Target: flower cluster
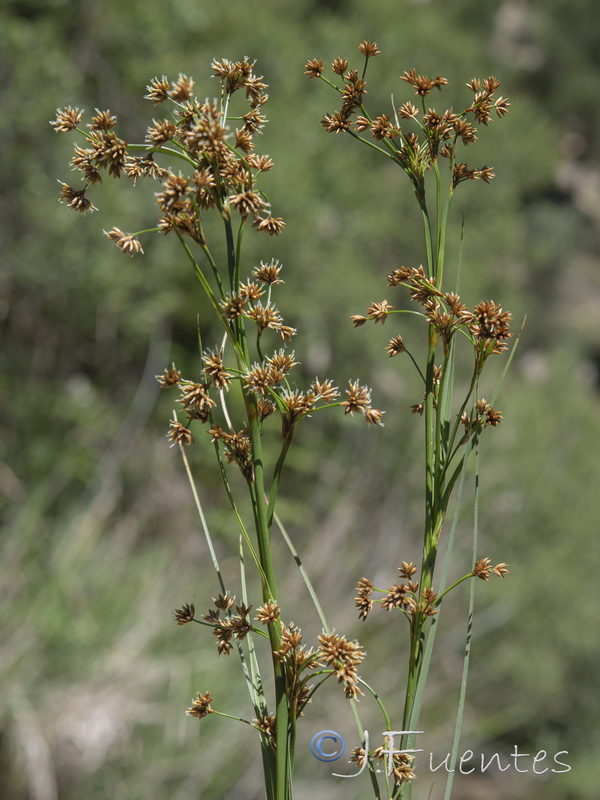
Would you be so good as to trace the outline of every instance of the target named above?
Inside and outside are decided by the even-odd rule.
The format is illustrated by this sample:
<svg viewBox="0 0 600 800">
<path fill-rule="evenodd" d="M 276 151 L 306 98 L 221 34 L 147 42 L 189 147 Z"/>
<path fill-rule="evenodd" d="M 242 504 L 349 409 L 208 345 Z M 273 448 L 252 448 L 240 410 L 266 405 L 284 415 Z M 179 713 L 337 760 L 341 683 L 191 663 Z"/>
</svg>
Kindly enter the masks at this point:
<svg viewBox="0 0 600 800">
<path fill-rule="evenodd" d="M 454 587 L 471 577 L 477 577 L 487 582 L 492 573 L 503 579 L 508 572 L 506 563 L 500 563 L 494 566 L 488 557 L 477 560 L 472 571 L 459 580 L 441 594 L 429 586 L 421 586 L 419 582 L 412 579 L 418 571 L 413 562 L 402 561 L 398 570 L 404 582 L 390 586 L 387 590 L 377 589 L 369 579 L 362 577 L 357 584 L 355 602 L 361 620 L 366 620 L 375 603 L 379 604 L 385 611 L 400 610 L 413 625 L 416 618 L 434 617 L 438 612 L 443 596 Z M 385 596 L 377 601 L 373 599 L 374 592 Z"/>
<path fill-rule="evenodd" d="M 184 74 L 171 84 L 165 76 L 150 80 L 145 97 L 156 105 L 168 103 L 172 114 L 156 120 L 147 128 L 144 145 L 129 145 L 112 131 L 118 121 L 109 110 L 97 111 L 86 131 L 79 127 L 84 111 L 70 107 L 57 109 L 56 118 L 51 123 L 58 133 L 76 131 L 84 135 L 87 147 L 76 146 L 71 165 L 83 175 L 84 187 L 77 190 L 64 183 L 61 197 L 70 207 L 82 213 L 95 209 L 84 193 L 89 185 L 101 182 L 103 170 L 113 177 L 124 175 L 135 183 L 141 176 L 160 181 L 162 189 L 155 197 L 161 213 L 158 229 L 166 233 L 173 230 L 204 243 L 200 211 L 216 208 L 225 219 L 235 212 L 244 220 L 251 217 L 255 229 L 276 236 L 286 226 L 283 220 L 271 214 L 269 202 L 256 185 L 258 174 L 268 171 L 273 165 L 269 156 L 254 153 L 254 136 L 260 133 L 266 121 L 262 111 L 267 100 L 266 85 L 253 71 L 254 64 L 247 60 L 232 62 L 225 59 L 212 64 L 213 75 L 221 82 L 221 93 L 228 101 L 200 100 L 194 95 L 194 81 Z M 245 92 L 247 111 L 236 118 L 242 123 L 232 131 L 229 127 L 227 109 L 229 98 L 237 91 Z M 127 253 L 141 252 L 133 235 L 114 228 L 107 234 L 112 241 Z M 186 163 L 190 173 L 183 175 L 155 162 L 155 154 L 161 153 Z M 135 149 L 145 151 L 140 155 L 134 155 Z"/>
<path fill-rule="evenodd" d="M 235 598 L 229 595 L 220 595 L 214 600 L 215 608 L 208 610 L 207 614 L 203 617 L 204 621 L 213 627 L 213 634 L 217 641 L 217 649 L 219 654 L 229 655 L 233 646 L 231 641 L 232 637 L 241 642 L 254 629 L 249 618 L 253 606 L 246 607 L 244 603 L 235 606 L 236 614 L 230 612 L 235 603 Z M 221 618 L 221 611 L 225 616 Z"/>
<path fill-rule="evenodd" d="M 333 133 L 348 132 L 355 136 L 368 132 L 371 138 L 385 145 L 383 152 L 399 164 L 408 175 L 416 188 L 422 191 L 425 172 L 442 156 L 450 161 L 452 189 L 465 180 L 482 180 L 488 183 L 494 176 L 493 170 L 487 166 L 471 170 L 467 165 L 456 160 L 456 147 L 458 143 L 467 146 L 476 140 L 479 125 L 488 125 L 494 112 L 499 118 L 506 114 L 510 105 L 507 99 L 496 94 L 501 83 L 493 75 L 483 80 L 473 78 L 466 86 L 474 93 L 471 102 L 461 112 L 455 113 L 451 107 L 440 112 L 426 105 L 426 99 L 433 89 L 441 90 L 449 81 L 439 75 L 434 78 L 420 75 L 413 69 L 404 72 L 401 79 L 413 87 L 422 107 L 421 111 L 411 102 L 407 102 L 385 114 L 372 118 L 364 107 L 363 99 L 368 90 L 365 75 L 369 59 L 381 52 L 373 42 L 362 42 L 358 47 L 365 59 L 364 70 L 348 69 L 348 59 L 336 58 L 331 65 L 332 72 L 341 80 L 341 85 L 332 82 L 323 75 L 323 63 L 315 59 L 306 62 L 305 73 L 309 78 L 319 78 L 337 90 L 341 98 L 341 109 L 323 116 L 321 122 L 327 131 Z"/>
<path fill-rule="evenodd" d="M 313 687 L 308 683 L 312 672 L 319 664 L 319 657 L 312 647 L 308 648 L 302 644 L 302 633 L 299 627 L 291 623 L 287 625 L 280 621 L 281 629 L 281 641 L 279 649 L 274 652 L 274 657 L 283 665 L 285 672 L 286 690 L 290 703 L 290 710 L 295 718 L 302 716 L 304 708 L 310 699 Z"/>
<path fill-rule="evenodd" d="M 462 332 L 472 344 L 474 355 L 476 376 L 480 375 L 487 360 L 491 355 L 503 353 L 507 348 L 507 340 L 511 337 L 510 328 L 511 314 L 493 301 L 481 301 L 471 311 L 455 292 L 444 292 L 438 289 L 435 277 L 426 275 L 423 266 L 416 268 L 399 267 L 388 275 L 388 285 L 394 287 L 403 285 L 408 288 L 410 300 L 419 304 L 422 308 L 419 314 L 434 328 L 443 347 L 445 360 L 449 357 L 452 340 L 457 332 Z M 366 315 L 351 315 L 353 327 L 361 327 L 369 322 L 384 324 L 390 314 L 403 313 L 384 299 L 371 304 Z M 488 406 L 483 407 L 480 402 L 478 406 L 478 414 L 470 416 L 463 412 L 460 419 L 468 427 L 473 428 L 498 425 L 502 419 L 501 415 Z M 409 352 L 402 335 L 395 335 L 389 340 L 386 349 L 390 357 Z M 432 377 L 433 401 L 436 407 L 439 386 L 442 379 L 442 368 L 434 365 Z M 411 406 L 413 412 L 421 414 L 424 407 L 422 402 Z"/>
<path fill-rule="evenodd" d="M 197 699 L 193 701 L 192 707 L 186 711 L 187 715 L 200 719 L 205 718 L 208 714 L 215 713 L 210 704 L 213 698 L 208 692 L 203 696 L 199 691 L 197 694 Z"/>
<path fill-rule="evenodd" d="M 344 685 L 344 692 L 347 698 L 356 698 L 363 693 L 359 685 L 358 666 L 364 659 L 365 654 L 361 647 L 358 643 L 349 641 L 343 636 L 339 636 L 333 632 L 329 634 L 323 632 L 318 638 L 319 644 L 318 657 L 322 664 L 333 669 L 338 681 Z"/>
</svg>

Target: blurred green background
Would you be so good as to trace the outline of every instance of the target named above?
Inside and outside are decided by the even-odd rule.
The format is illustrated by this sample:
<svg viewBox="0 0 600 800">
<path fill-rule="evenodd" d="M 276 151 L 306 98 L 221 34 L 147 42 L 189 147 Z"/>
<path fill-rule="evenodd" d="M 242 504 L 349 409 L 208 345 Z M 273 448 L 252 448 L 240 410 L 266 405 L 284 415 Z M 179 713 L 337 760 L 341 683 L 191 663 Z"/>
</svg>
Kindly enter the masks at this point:
<svg viewBox="0 0 600 800">
<path fill-rule="evenodd" d="M 58 106 L 108 107 L 119 116 L 121 136 L 140 142 L 155 110 L 142 97 L 151 76 L 191 74 L 201 97 L 215 92 L 209 69 L 211 59 L 252 57 L 271 88 L 262 148 L 277 164 L 265 180 L 274 211 L 289 223 L 279 239 L 247 238 L 247 272 L 260 259 L 281 258 L 286 282 L 277 295 L 288 322 L 301 330 L 294 345 L 306 377 L 330 375 L 340 384 L 358 376 L 373 386 L 375 405 L 387 410 L 385 428 L 371 429 L 335 414 L 303 423 L 283 487 L 281 511 L 337 630 L 364 642 L 368 655 L 363 672 L 400 718 L 407 642 L 400 623 L 379 613 L 360 625 L 353 604 L 355 582 L 362 574 L 385 586 L 395 581 L 395 564 L 419 559 L 422 489 L 421 428 L 407 408 L 421 398 L 407 361 L 388 360 L 383 348 L 390 335 L 419 336 L 417 328 L 351 329 L 348 317 L 387 295 L 386 273 L 423 260 L 419 217 L 405 176 L 350 140 L 325 134 L 318 119 L 337 105 L 331 92 L 302 76 L 306 59 L 358 58 L 358 41 L 376 39 L 383 52 L 370 66 L 369 107 L 377 114 L 412 97 L 399 75 L 406 69 L 447 76 L 457 106 L 470 77 L 496 74 L 512 104 L 508 118 L 493 122 L 467 154 L 472 165 L 493 164 L 498 178 L 490 185 L 464 184 L 455 201 L 450 250 L 455 255 L 460 214 L 465 213 L 463 296 L 470 304 L 492 297 L 528 324 L 499 401 L 506 423 L 483 438 L 480 554 L 511 564 L 507 581 L 478 585 L 470 684 L 462 749 L 491 753 L 568 751 L 568 774 L 505 773 L 466 776 L 456 784 L 460 799 L 596 800 L 598 793 L 598 626 L 600 373 L 600 169 L 600 14 L 595 0 L 396 0 L 237 1 L 3 0 L 0 9 L 0 208 L 2 360 L 0 494 L 2 506 L 0 708 L 0 795 L 10 800 L 257 798 L 261 796 L 258 743 L 246 727 L 212 717 L 199 723 L 182 714 L 197 690 L 211 692 L 220 711 L 250 715 L 236 660 L 217 657 L 212 638 L 194 626 L 174 627 L 170 610 L 192 600 L 202 612 L 218 590 L 177 451 L 168 448 L 165 432 L 174 397 L 161 396 L 153 376 L 174 360 L 189 373 L 195 368 L 195 315 L 208 313 L 187 264 L 171 238 L 145 241 L 145 256 L 127 259 L 102 236 L 102 229 L 136 230 L 154 224 L 152 187 L 107 181 L 91 195 L 100 211 L 83 219 L 57 203 L 58 180 L 69 180 L 70 136 L 57 136 L 48 124 Z M 432 750 L 442 758 L 450 746 L 464 642 L 466 592 L 457 591 L 444 611 L 423 724 Z M 331 685 L 300 726 L 297 797 L 369 797 L 367 780 L 343 781 L 330 773 L 352 771 L 344 761 L 324 765 L 311 757 L 307 742 L 321 728 L 334 728 L 358 745 L 341 693 Z M 206 437 L 193 453 L 194 468 L 232 591 L 236 591 L 236 532 L 223 502 Z M 292 617 L 312 638 L 319 630 L 299 579 L 282 547 L 280 557 Z M 460 520 L 456 572 L 469 557 L 469 496 Z M 416 798 L 444 796 L 440 772 L 419 777 Z M 375 732 L 381 725 L 365 700 L 366 725 Z"/>
</svg>

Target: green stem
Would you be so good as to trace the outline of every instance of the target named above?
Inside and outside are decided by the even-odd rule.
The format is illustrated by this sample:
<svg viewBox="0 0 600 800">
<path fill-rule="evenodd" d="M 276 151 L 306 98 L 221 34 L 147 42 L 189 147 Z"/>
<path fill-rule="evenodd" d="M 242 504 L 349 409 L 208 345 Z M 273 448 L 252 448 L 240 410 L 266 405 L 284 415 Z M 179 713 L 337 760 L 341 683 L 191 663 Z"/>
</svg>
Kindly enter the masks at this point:
<svg viewBox="0 0 600 800">
<path fill-rule="evenodd" d="M 236 352 L 239 354 L 239 346 L 231 328 L 224 315 L 211 287 L 194 257 L 189 247 L 180 232 L 175 230 L 181 244 L 194 269 L 195 273 L 210 301 L 226 333 Z"/>
<path fill-rule="evenodd" d="M 274 471 L 270 489 L 268 504 L 269 509 L 268 518 L 269 530 L 272 526 L 280 479 L 284 463 L 293 439 L 293 427 L 287 434 L 283 441 L 281 450 Z"/>
</svg>

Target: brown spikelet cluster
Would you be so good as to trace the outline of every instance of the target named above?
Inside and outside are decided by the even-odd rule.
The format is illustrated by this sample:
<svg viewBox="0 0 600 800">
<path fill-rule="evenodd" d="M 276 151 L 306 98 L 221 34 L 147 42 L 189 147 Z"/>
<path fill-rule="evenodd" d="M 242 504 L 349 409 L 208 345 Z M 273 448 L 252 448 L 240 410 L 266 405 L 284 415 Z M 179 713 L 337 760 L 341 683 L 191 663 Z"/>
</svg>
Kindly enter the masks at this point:
<svg viewBox="0 0 600 800">
<path fill-rule="evenodd" d="M 118 227 L 114 227 L 109 231 L 105 233 L 110 241 L 114 242 L 119 249 L 123 252 L 132 255 L 143 252 L 141 244 L 134 234 L 125 234 Z"/>
<path fill-rule="evenodd" d="M 252 720 L 254 725 L 269 741 L 271 749 L 275 752 L 276 748 L 276 741 L 275 737 L 276 731 L 276 716 L 264 714 Z"/>
<path fill-rule="evenodd" d="M 372 609 L 375 603 L 379 604 L 384 610 L 389 611 L 399 609 L 409 618 L 414 617 L 418 607 L 418 599 L 419 583 L 412 580 L 417 570 L 413 563 L 409 563 L 403 561 L 401 567 L 398 568 L 401 576 L 406 579 L 405 583 L 391 585 L 386 591 L 375 588 L 370 580 L 364 577 L 359 580 L 356 590 L 355 604 L 359 611 L 359 618 L 364 621 Z M 385 596 L 379 600 L 373 600 L 374 591 Z"/>
<path fill-rule="evenodd" d="M 504 578 L 506 574 L 509 574 L 506 563 L 500 563 L 494 566 L 489 558 L 485 557 L 477 560 L 474 568 L 472 572 L 472 575 L 479 578 L 484 581 L 488 581 L 492 573 L 498 577 Z"/>
<path fill-rule="evenodd" d="M 375 749 L 371 757 L 386 764 L 386 770 L 393 776 L 395 785 L 411 782 L 415 777 L 415 773 L 413 769 L 414 756 L 393 748 L 393 740 L 386 736 L 384 739 L 384 746 Z"/>
<path fill-rule="evenodd" d="M 346 697 L 351 698 L 356 698 L 363 693 L 358 683 L 358 666 L 363 660 L 365 655 L 359 643 L 349 641 L 343 636 L 339 636 L 334 632 L 329 634 L 323 632 L 318 638 L 319 643 L 318 658 L 323 665 L 332 668 L 339 682 L 343 684 Z"/>
<path fill-rule="evenodd" d="M 256 610 L 256 620 L 264 625 L 272 623 L 279 619 L 280 613 L 278 605 L 276 601 L 268 601 Z"/>
<path fill-rule="evenodd" d="M 181 379 L 181 373 L 173 363 L 171 369 L 165 369 L 162 375 L 154 376 L 162 388 L 167 388 L 171 386 L 178 385 Z"/>
<path fill-rule="evenodd" d="M 511 313 L 503 310 L 500 305 L 492 301 L 483 301 L 470 310 L 455 292 L 444 293 L 438 289 L 435 277 L 426 275 L 424 267 L 410 268 L 402 266 L 388 275 L 388 285 L 392 287 L 404 286 L 408 289 L 410 300 L 423 308 L 419 313 L 436 331 L 438 340 L 442 343 L 445 358 L 449 357 L 452 340 L 457 332 L 462 331 L 473 345 L 476 373 L 480 374 L 489 356 L 502 353 L 507 349 L 507 340 L 511 337 L 510 329 Z M 393 312 L 393 306 L 386 300 L 371 303 L 366 315 L 352 315 L 353 327 L 361 327 L 369 322 L 384 322 L 389 314 Z M 390 340 L 386 348 L 390 357 L 408 351 L 403 336 L 397 335 Z M 432 391 L 434 408 L 437 404 L 438 392 L 442 377 L 441 368 L 436 366 L 433 370 Z M 493 410 L 485 408 L 480 414 L 486 413 L 483 426 L 497 426 L 502 420 L 502 416 Z M 356 386 L 352 409 L 356 409 L 364 401 L 365 391 L 359 392 Z M 467 427 L 477 428 L 476 420 L 463 413 L 461 420 Z M 412 413 L 421 415 L 424 409 L 424 401 L 411 406 Z"/>
<path fill-rule="evenodd" d="M 171 420 L 168 436 L 173 445 L 177 444 L 185 446 L 192 444 L 194 440 L 191 431 L 185 426 L 176 420 Z"/>
<path fill-rule="evenodd" d="M 235 463 L 247 480 L 251 481 L 253 477 L 252 446 L 250 437 L 247 430 L 243 429 L 237 432 L 227 432 L 218 424 L 216 424 L 208 431 L 212 438 L 212 443 L 217 442 L 223 446 L 224 452 L 228 463 Z"/>
<path fill-rule="evenodd" d="M 364 621 L 367 617 L 373 607 L 373 601 L 371 597 L 374 588 L 372 582 L 363 577 L 359 581 L 356 589 L 357 595 L 355 598 L 355 603 L 359 611 L 359 618 Z"/>
<path fill-rule="evenodd" d="M 205 351 L 202 357 L 205 377 L 211 381 L 218 390 L 228 389 L 231 382 L 231 376 L 224 366 L 223 355 L 222 351 L 212 352 L 214 351 Z"/>
<path fill-rule="evenodd" d="M 360 413 L 364 415 L 367 422 L 371 424 L 381 424 L 382 417 L 384 412 L 371 407 L 371 390 L 366 386 L 361 385 L 358 380 L 355 381 L 349 381 L 349 385 L 346 391 L 347 399 L 341 403 L 345 410 L 345 414 Z"/>
<path fill-rule="evenodd" d="M 173 612 L 173 615 L 177 625 L 180 626 L 188 623 L 194 620 L 195 610 L 194 604 L 184 604 L 181 608 L 177 609 Z"/>
<path fill-rule="evenodd" d="M 180 391 L 180 396 L 179 401 L 187 413 L 190 420 L 198 420 L 205 422 L 210 419 L 211 409 L 215 407 L 216 403 L 209 395 L 209 384 L 202 384 L 190 381 L 183 380 L 178 383 Z"/>
<path fill-rule="evenodd" d="M 295 718 L 302 716 L 305 706 L 309 702 L 312 688 L 308 683 L 311 673 L 319 664 L 319 657 L 312 647 L 308 648 L 302 644 L 302 633 L 299 627 L 292 623 L 285 625 L 280 619 L 281 635 L 280 648 L 273 653 L 275 658 L 283 665 L 285 672 L 288 697 L 290 701 L 290 709 Z"/>
<path fill-rule="evenodd" d="M 213 635 L 217 642 L 217 650 L 219 655 L 223 654 L 229 655 L 233 647 L 232 638 L 242 642 L 253 628 L 249 618 L 253 606 L 246 606 L 242 603 L 235 606 L 236 615 L 230 611 L 235 604 L 235 598 L 229 595 L 220 595 L 214 600 L 215 608 L 208 610 L 207 614 L 203 616 L 204 621 L 213 627 Z"/>
<path fill-rule="evenodd" d="M 203 695 L 199 692 L 197 694 L 197 699 L 193 701 L 192 707 L 187 710 L 185 714 L 198 719 L 202 719 L 208 715 L 208 714 L 215 713 L 210 704 L 213 699 L 210 693 Z"/>
</svg>

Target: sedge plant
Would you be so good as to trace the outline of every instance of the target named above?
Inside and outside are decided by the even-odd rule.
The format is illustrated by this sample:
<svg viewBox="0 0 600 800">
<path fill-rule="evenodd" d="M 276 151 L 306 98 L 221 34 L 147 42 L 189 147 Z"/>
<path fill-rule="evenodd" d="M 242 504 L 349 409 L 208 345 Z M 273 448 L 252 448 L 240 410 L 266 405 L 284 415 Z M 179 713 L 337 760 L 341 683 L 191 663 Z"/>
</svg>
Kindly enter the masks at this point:
<svg viewBox="0 0 600 800">
<path fill-rule="evenodd" d="M 444 598 L 452 588 L 475 576 L 485 581 L 493 574 L 502 578 L 508 573 L 507 565 L 474 555 L 471 570 L 452 585 L 445 587 L 451 548 L 441 577 L 436 576 L 439 547 L 450 502 L 461 486 L 469 453 L 477 452 L 482 431 L 500 425 L 503 415 L 480 395 L 480 378 L 489 361 L 508 350 L 511 315 L 495 302 L 487 299 L 469 309 L 457 292 L 457 284 L 448 292 L 444 280 L 450 210 L 458 188 L 466 181 L 490 182 L 495 176 L 490 166 L 468 167 L 462 154 L 494 119 L 504 117 L 510 107 L 507 99 L 497 94 L 501 82 L 493 76 L 468 81 L 468 99 L 462 110 L 432 108 L 431 92 L 442 91 L 449 81 L 439 75 L 433 78 L 418 74 L 415 69 L 406 70 L 400 79 L 413 89 L 414 98 L 375 117 L 366 108 L 368 62 L 381 52 L 375 42 L 363 41 L 359 46 L 363 61 L 356 69 L 344 58 L 335 58 L 327 75 L 320 59 L 308 60 L 304 73 L 336 91 L 340 106 L 320 120 L 327 132 L 350 136 L 399 168 L 407 178 L 417 204 L 423 230 L 424 256 L 422 265 L 396 267 L 388 276 L 388 286 L 408 292 L 409 308 L 400 296 L 393 304 L 386 299 L 371 303 L 366 313 L 352 316 L 354 327 L 382 323 L 395 315 L 415 315 L 424 322 L 425 360 L 421 364 L 401 334 L 393 335 L 387 346 L 388 357 L 407 357 L 419 376 L 424 394 L 409 409 L 423 420 L 424 450 L 424 509 L 423 546 L 420 568 L 403 560 L 399 569 L 402 582 L 380 591 L 365 577 L 358 582 L 356 602 L 361 620 L 366 620 L 376 602 L 387 610 L 397 609 L 406 618 L 408 635 L 408 668 L 401 730 L 416 731 L 438 613 Z M 463 351 L 470 366 L 470 378 L 464 387 L 456 380 L 455 366 Z M 397 783 L 394 796 L 410 798 L 412 771 Z M 414 748 L 415 735 L 405 734 L 402 748 Z"/>
<path fill-rule="evenodd" d="M 356 380 L 350 380 L 343 396 L 331 380 L 316 378 L 307 388 L 298 388 L 291 372 L 299 364 L 290 344 L 297 330 L 285 323 L 273 297 L 282 281 L 282 265 L 271 257 L 249 266 L 243 258 L 243 241 L 249 231 L 269 238 L 281 234 L 286 223 L 272 214 L 270 202 L 260 185 L 262 175 L 274 166 L 269 155 L 255 153 L 255 138 L 265 126 L 266 85 L 247 58 L 241 61 L 215 60 L 211 65 L 218 96 L 213 100 L 198 100 L 191 77 L 182 75 L 172 82 L 163 77 L 151 79 L 145 99 L 167 110 L 147 128 L 143 143 L 127 143 L 116 134 L 117 118 L 108 110 L 97 110 L 84 128 L 82 110 L 69 106 L 58 110 L 52 125 L 58 133 L 78 133 L 84 141 L 76 145 L 71 167 L 82 174 L 83 186 L 77 187 L 61 182 L 60 199 L 81 215 L 96 210 L 87 192 L 105 177 L 157 181 L 158 222 L 151 228 L 129 234 L 114 226 L 106 235 L 125 255 L 142 255 L 142 237 L 170 235 L 198 281 L 205 308 L 210 307 L 219 334 L 216 342 L 205 343 L 205 332 L 199 328 L 198 366 L 193 377 L 185 378 L 174 364 L 157 377 L 162 388 L 178 391 L 178 411 L 174 411 L 167 437 L 181 452 L 221 591 L 205 614 L 198 615 L 193 604 L 185 603 L 173 613 L 178 626 L 195 623 L 213 633 L 219 657 L 238 652 L 254 715 L 249 720 L 212 707 L 211 692 L 199 692 L 187 714 L 200 720 L 213 713 L 236 719 L 254 729 L 260 739 L 266 800 L 291 799 L 297 722 L 316 691 L 331 677 L 337 677 L 350 700 L 362 693 L 357 670 L 364 656 L 360 645 L 331 630 L 292 543 L 275 513 L 281 474 L 297 428 L 303 420 L 333 406 L 374 426 L 380 424 L 383 412 L 372 406 L 370 389 Z M 227 591 L 234 578 L 223 574 L 186 452 L 201 436 L 214 451 L 214 465 L 240 532 L 239 597 Z M 285 600 L 279 593 L 272 551 L 273 527 L 278 526 L 306 580 L 324 629 L 315 648 L 305 647 L 299 627 L 283 621 Z M 230 470 L 241 472 L 251 514 L 245 518 Z M 264 643 L 271 659 L 271 684 L 261 672 L 257 650 Z M 220 220 L 221 241 L 210 241 L 205 232 L 209 214 Z M 260 587 L 259 603 L 249 596 L 252 587 L 247 564 L 252 565 Z M 270 462 L 263 443 L 264 436 L 279 444 L 278 456 Z M 241 414 L 243 424 L 233 424 Z"/>
<path fill-rule="evenodd" d="M 331 629 L 300 558 L 276 511 L 280 480 L 299 423 L 335 406 L 373 426 L 381 425 L 383 412 L 372 405 L 371 390 L 358 380 L 349 380 L 343 395 L 330 379 L 317 377 L 306 387 L 298 388 L 292 372 L 299 362 L 290 344 L 297 331 L 285 323 L 273 298 L 282 282 L 282 264 L 267 255 L 259 264 L 247 264 L 242 246 L 247 235 L 279 236 L 286 224 L 274 214 L 260 178 L 274 166 L 269 155 L 255 153 L 255 139 L 265 126 L 266 85 L 247 58 L 240 61 L 214 60 L 211 66 L 216 98 L 199 100 L 190 76 L 152 78 L 145 97 L 162 112 L 147 128 L 143 143 L 126 143 L 116 132 L 117 119 L 109 110 L 97 111 L 86 126 L 80 108 L 59 108 L 52 124 L 57 132 L 78 134 L 71 166 L 82 175 L 81 187 L 61 182 L 60 199 L 80 215 L 96 210 L 87 193 L 106 177 L 155 182 L 159 221 L 151 227 L 132 233 L 114 227 L 105 234 L 125 255 L 141 256 L 143 238 L 169 235 L 198 282 L 202 320 L 211 312 L 214 325 L 206 331 L 198 324 L 198 360 L 194 376 L 185 379 L 174 364 L 157 377 L 162 388 L 178 394 L 167 438 L 180 451 L 220 590 L 211 607 L 199 615 L 191 602 L 174 610 L 175 623 L 211 631 L 219 657 L 238 654 L 253 713 L 246 718 L 217 707 L 209 691 L 199 692 L 187 714 L 199 720 L 214 714 L 231 718 L 255 730 L 260 745 L 266 800 L 292 800 L 297 724 L 317 690 L 336 677 L 351 705 L 364 746 L 353 750 L 351 761 L 367 772 L 374 798 L 409 797 L 415 770 L 404 750 L 412 744 L 408 737 L 397 751 L 392 744 L 369 749 L 355 702 L 361 694 L 373 695 L 390 732 L 392 720 L 381 698 L 357 673 L 365 655 L 360 645 Z M 372 303 L 366 314 L 353 316 L 354 326 L 383 322 L 392 314 L 416 314 L 426 323 L 427 359 L 421 366 L 399 334 L 390 340 L 388 355 L 407 354 L 423 382 L 423 396 L 411 409 L 425 421 L 425 513 L 422 567 L 401 561 L 401 581 L 375 600 L 376 587 L 365 577 L 359 581 L 356 603 L 364 621 L 376 602 L 407 617 L 409 634 L 408 673 L 402 730 L 416 727 L 432 635 L 428 636 L 445 594 L 468 578 L 507 574 L 506 566 L 479 557 L 465 576 L 444 590 L 434 582 L 437 553 L 448 506 L 470 452 L 476 450 L 482 430 L 500 424 L 502 415 L 478 395 L 480 376 L 489 359 L 507 349 L 510 315 L 490 300 L 468 309 L 456 293 L 443 290 L 445 244 L 451 203 L 458 185 L 465 180 L 491 180 L 491 168 L 470 169 L 458 159 L 458 147 L 475 141 L 478 126 L 506 113 L 509 103 L 496 95 L 497 79 L 471 80 L 472 101 L 464 111 L 439 114 L 426 106 L 427 95 L 447 82 L 406 72 L 404 78 L 420 98 L 420 109 L 408 102 L 390 114 L 371 118 L 363 105 L 366 65 L 379 52 L 375 43 L 361 43 L 364 65 L 361 75 L 340 58 L 332 64 L 337 83 L 325 78 L 321 61 L 308 61 L 305 73 L 330 85 L 341 95 L 341 109 L 322 118 L 326 131 L 347 133 L 397 164 L 410 180 L 423 220 L 426 256 L 423 266 L 397 268 L 389 275 L 389 286 L 405 288 L 420 310 L 393 307 L 387 300 Z M 211 447 L 224 495 L 240 532 L 239 573 L 235 577 L 222 571 L 187 453 L 191 446 Z M 302 574 L 323 629 L 314 647 L 305 646 L 299 627 L 285 621 L 286 593 L 279 583 L 272 547 L 273 536 L 282 536 Z M 462 400 L 454 401 L 454 366 L 457 337 L 473 352 L 472 376 Z M 261 647 L 269 653 L 270 677 L 259 664 Z M 429 208 L 428 182 L 433 181 L 434 209 Z M 228 590 L 237 581 L 236 596 Z M 211 216 L 219 225 L 206 225 Z M 242 477 L 232 481 L 232 470 Z"/>
</svg>

